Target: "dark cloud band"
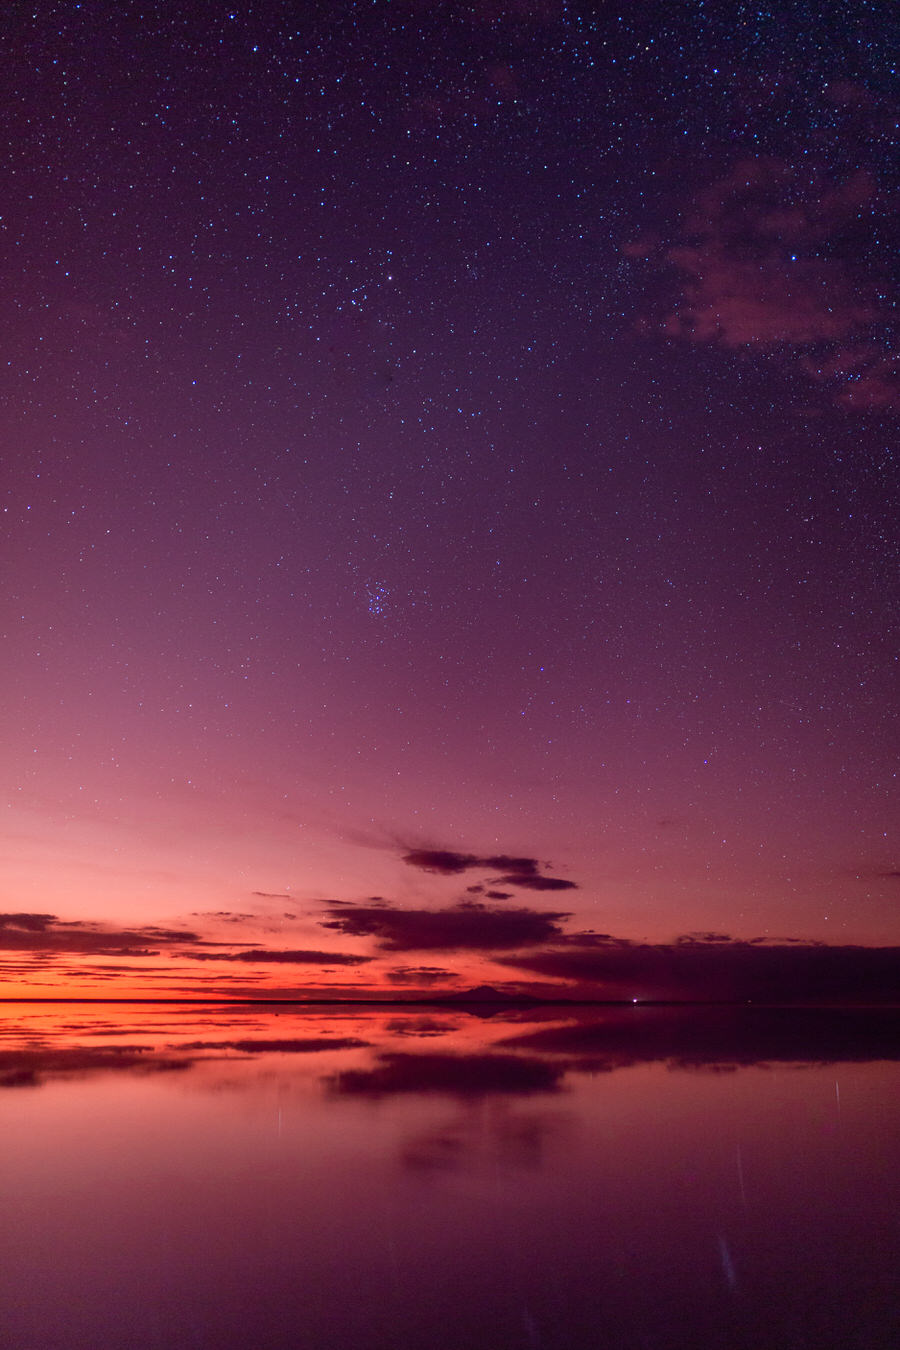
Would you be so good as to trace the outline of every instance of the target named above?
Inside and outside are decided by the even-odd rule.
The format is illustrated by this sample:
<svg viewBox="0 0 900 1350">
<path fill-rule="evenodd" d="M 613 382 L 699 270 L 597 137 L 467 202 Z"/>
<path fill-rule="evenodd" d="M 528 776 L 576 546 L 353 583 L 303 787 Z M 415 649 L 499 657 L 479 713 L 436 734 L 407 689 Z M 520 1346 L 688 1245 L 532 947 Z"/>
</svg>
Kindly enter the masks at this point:
<svg viewBox="0 0 900 1350">
<path fill-rule="evenodd" d="M 566 913 L 530 910 L 526 908 L 495 910 L 471 902 L 439 910 L 357 907 L 351 911 L 330 910 L 322 926 L 354 937 L 374 937 L 381 949 L 388 951 L 442 950 L 464 950 L 499 951 L 540 945 L 564 936 L 559 922 L 569 917 Z"/>
</svg>

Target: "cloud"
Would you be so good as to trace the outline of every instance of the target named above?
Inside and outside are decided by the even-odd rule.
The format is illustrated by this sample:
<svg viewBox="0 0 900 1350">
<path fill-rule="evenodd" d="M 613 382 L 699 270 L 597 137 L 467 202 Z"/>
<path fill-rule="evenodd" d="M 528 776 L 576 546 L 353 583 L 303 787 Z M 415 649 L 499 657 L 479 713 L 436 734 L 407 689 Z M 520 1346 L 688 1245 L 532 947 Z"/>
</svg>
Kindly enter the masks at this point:
<svg viewBox="0 0 900 1350">
<path fill-rule="evenodd" d="M 220 910 L 218 911 L 196 911 L 192 912 L 192 917 L 220 919 L 229 922 L 243 922 L 253 920 L 258 920 L 258 914 Z"/>
<path fill-rule="evenodd" d="M 54 916 L 46 914 L 24 913 L 6 913 L 0 915 L 0 935 L 7 929 L 19 930 L 29 932 L 44 932 L 50 926 L 57 922 Z"/>
<path fill-rule="evenodd" d="M 431 985 L 455 980 L 459 977 L 456 972 L 445 968 L 422 966 L 408 966 L 404 967 L 396 967 L 385 972 L 385 976 L 390 983 L 397 985 Z"/>
<path fill-rule="evenodd" d="M 541 865 L 536 858 L 501 854 L 493 855 L 478 855 L 443 849 L 411 849 L 402 855 L 402 860 L 409 865 L 431 873 L 443 875 L 457 875 L 472 869 L 486 870 L 503 873 L 498 879 L 502 884 L 537 890 L 577 889 L 576 883 L 542 875 L 539 870 Z M 466 889 L 470 893 L 476 893 L 482 888 L 473 886 Z"/>
<path fill-rule="evenodd" d="M 373 957 L 337 952 L 328 952 L 313 950 L 244 949 L 236 952 L 208 952 L 186 951 L 179 953 L 181 956 L 200 961 L 227 961 L 251 964 L 291 964 L 304 965 L 308 964 L 329 966 L 340 965 L 351 966 L 360 965 L 371 961 Z"/>
<path fill-rule="evenodd" d="M 317 1053 L 325 1051 L 367 1047 L 371 1043 L 355 1037 L 323 1037 L 268 1039 L 263 1038 L 217 1041 L 202 1041 L 190 1042 L 178 1047 L 186 1051 L 213 1050 L 236 1051 L 243 1054 L 281 1053 L 302 1054 Z"/>
<path fill-rule="evenodd" d="M 878 247 L 879 219 L 887 209 L 873 175 L 863 167 L 838 181 L 805 165 L 798 169 L 784 160 L 762 157 L 738 161 L 727 175 L 702 191 L 686 214 L 678 239 L 660 255 L 678 271 L 681 291 L 675 304 L 656 324 L 642 324 L 643 331 L 661 331 L 676 338 L 746 350 L 778 349 L 795 357 L 804 373 L 829 387 L 836 403 L 847 408 L 881 412 L 900 409 L 896 380 L 898 353 L 890 338 L 890 288 L 884 249 Z M 625 245 L 626 256 L 639 257 L 646 251 L 638 245 Z"/>
<path fill-rule="evenodd" d="M 874 343 L 858 339 L 835 345 L 829 350 L 801 358 L 800 364 L 805 373 L 818 382 L 825 384 L 831 389 L 835 402 L 846 409 L 888 413 L 900 410 L 900 355 L 884 350 Z"/>
<path fill-rule="evenodd" d="M 501 883 L 539 891 L 553 891 L 577 889 L 577 883 L 564 879 L 540 875 L 521 875 L 511 874 L 499 878 Z"/>
<path fill-rule="evenodd" d="M 689 935 L 670 944 L 642 944 L 591 935 L 575 936 L 549 950 L 495 958 L 500 964 L 571 983 L 581 995 L 607 999 L 656 999 L 777 1003 L 884 1002 L 900 1001 L 900 948 L 872 948 L 803 943 L 784 939 L 772 944 L 762 941 L 734 941 L 717 934 Z"/>
<path fill-rule="evenodd" d="M 442 950 L 508 950 L 524 946 L 535 946 L 563 936 L 558 922 L 569 917 L 567 913 L 531 910 L 526 908 L 491 910 L 475 902 L 465 902 L 440 910 L 357 907 L 351 912 L 328 910 L 329 917 L 321 926 L 353 936 L 375 937 L 380 948 L 389 951 Z"/>
<path fill-rule="evenodd" d="M 274 893 L 259 891 L 253 891 L 252 895 L 256 897 L 286 900 L 291 900 L 294 898 L 286 893 Z"/>
<path fill-rule="evenodd" d="M 379 1055 L 379 1064 L 373 1069 L 349 1070 L 334 1075 L 329 1081 L 329 1087 L 335 1094 L 374 1097 L 411 1093 L 434 1093 L 460 1098 L 481 1098 L 486 1096 L 559 1092 L 563 1069 L 537 1058 L 510 1054 L 409 1054 L 397 1052 Z"/>
<path fill-rule="evenodd" d="M 409 865 L 430 872 L 446 875 L 458 874 L 473 868 L 500 870 L 530 875 L 536 873 L 538 866 L 537 859 L 501 855 L 483 856 L 442 849 L 412 849 L 403 854 L 402 860 Z"/>
<path fill-rule="evenodd" d="M 682 298 L 665 323 L 667 331 L 698 340 L 717 339 L 727 346 L 816 343 L 842 337 L 874 316 L 872 302 L 862 297 L 851 276 L 846 250 L 829 247 L 842 232 L 852 234 L 861 212 L 872 207 L 875 196 L 874 179 L 863 169 L 838 185 L 818 180 L 780 160 L 760 158 L 739 161 L 728 175 L 703 191 L 686 220 L 681 240 L 666 255 L 684 274 Z"/>
<path fill-rule="evenodd" d="M 157 956 L 161 945 L 202 941 L 200 935 L 188 930 L 179 930 L 150 925 L 135 929 L 117 929 L 86 921 L 61 920 L 52 914 L 0 914 L 0 950 L 28 951 L 49 954 L 65 953 L 76 954 L 139 956 Z"/>
</svg>

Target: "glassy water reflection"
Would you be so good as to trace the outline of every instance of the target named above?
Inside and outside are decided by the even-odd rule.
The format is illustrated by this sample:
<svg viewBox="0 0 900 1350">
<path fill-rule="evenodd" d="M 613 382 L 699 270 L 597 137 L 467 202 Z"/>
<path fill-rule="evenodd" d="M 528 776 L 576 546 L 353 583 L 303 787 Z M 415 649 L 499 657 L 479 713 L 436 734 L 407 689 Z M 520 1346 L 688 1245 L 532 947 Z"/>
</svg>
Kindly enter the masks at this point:
<svg viewBox="0 0 900 1350">
<path fill-rule="evenodd" d="M 900 1344 L 897 1273 L 900 1250 L 900 1039 L 895 1011 L 589 1009 L 331 1008 L 288 1010 L 4 1005 L 0 1025 L 3 1223 L 0 1227 L 0 1344 L 13 1350 L 146 1350 L 150 1347 L 360 1350 L 471 1348 L 693 1350 L 697 1347 L 871 1350 Z"/>
</svg>

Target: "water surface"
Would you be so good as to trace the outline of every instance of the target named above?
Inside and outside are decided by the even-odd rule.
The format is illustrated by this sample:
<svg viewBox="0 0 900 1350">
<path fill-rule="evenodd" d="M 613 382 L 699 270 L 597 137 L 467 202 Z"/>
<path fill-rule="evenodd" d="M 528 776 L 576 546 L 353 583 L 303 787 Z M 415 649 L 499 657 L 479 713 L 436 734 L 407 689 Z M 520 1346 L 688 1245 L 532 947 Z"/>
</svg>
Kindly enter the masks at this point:
<svg viewBox="0 0 900 1350">
<path fill-rule="evenodd" d="M 3 1223 L 0 1227 L 0 1344 L 13 1350 L 238 1350 L 345 1350 L 534 1349 L 747 1347 L 871 1350 L 900 1344 L 897 1274 L 900 1251 L 900 1045 L 896 1012 L 769 1010 L 363 1008 L 267 1009 L 61 1005 L 3 1006 L 0 1030 Z"/>
</svg>

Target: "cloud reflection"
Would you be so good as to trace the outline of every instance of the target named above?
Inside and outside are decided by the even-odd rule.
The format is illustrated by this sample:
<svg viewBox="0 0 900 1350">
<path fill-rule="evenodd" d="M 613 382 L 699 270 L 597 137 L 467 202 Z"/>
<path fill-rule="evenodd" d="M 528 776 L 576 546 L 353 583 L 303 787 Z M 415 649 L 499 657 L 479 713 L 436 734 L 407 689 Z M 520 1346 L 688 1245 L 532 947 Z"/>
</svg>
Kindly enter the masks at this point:
<svg viewBox="0 0 900 1350">
<path fill-rule="evenodd" d="M 49 1047 L 5 1050 L 0 1053 L 0 1088 L 39 1086 L 54 1079 L 83 1077 L 91 1074 L 114 1071 L 126 1071 L 150 1074 L 179 1071 L 190 1067 L 191 1061 L 180 1057 L 155 1054 L 139 1046 L 92 1047 L 87 1046 L 53 1048 Z"/>
<path fill-rule="evenodd" d="M 171 1009 L 139 1026 L 131 1010 L 77 1020 L 32 1012 L 0 1021 L 0 1087 L 37 1086 L 50 1081 L 114 1073 L 163 1074 L 225 1059 L 253 1063 L 270 1054 L 272 1073 L 289 1076 L 295 1071 L 287 1060 L 356 1052 L 346 1069 L 320 1062 L 318 1083 L 330 1099 L 439 1096 L 468 1102 L 561 1093 L 570 1077 L 662 1061 L 672 1069 L 738 1067 L 773 1064 L 816 1064 L 900 1059 L 900 1009 L 844 1008 L 681 1007 L 545 1008 L 501 1009 L 487 1022 L 461 1011 L 439 1016 L 386 1010 L 268 1013 L 250 1008 L 202 1015 L 185 1009 L 183 1023 Z M 428 1042 L 427 1052 L 411 1047 L 416 1040 Z"/>
<path fill-rule="evenodd" d="M 671 1067 L 742 1066 L 781 1063 L 859 1062 L 900 1059 L 900 1009 L 702 1008 L 633 1007 L 600 1012 L 587 1011 L 561 1024 L 557 1022 L 504 1039 L 503 1046 L 535 1054 L 564 1058 L 570 1070 L 596 1072 L 663 1060 Z"/>
<path fill-rule="evenodd" d="M 481 1098 L 494 1094 L 517 1094 L 554 1093 L 560 1091 L 564 1069 L 536 1056 L 525 1056 L 507 1053 L 463 1054 L 420 1054 L 391 1052 L 379 1055 L 376 1065 L 369 1069 L 343 1071 L 330 1077 L 329 1086 L 335 1095 L 377 1097 L 399 1094 L 441 1094 L 459 1098 Z"/>
</svg>

